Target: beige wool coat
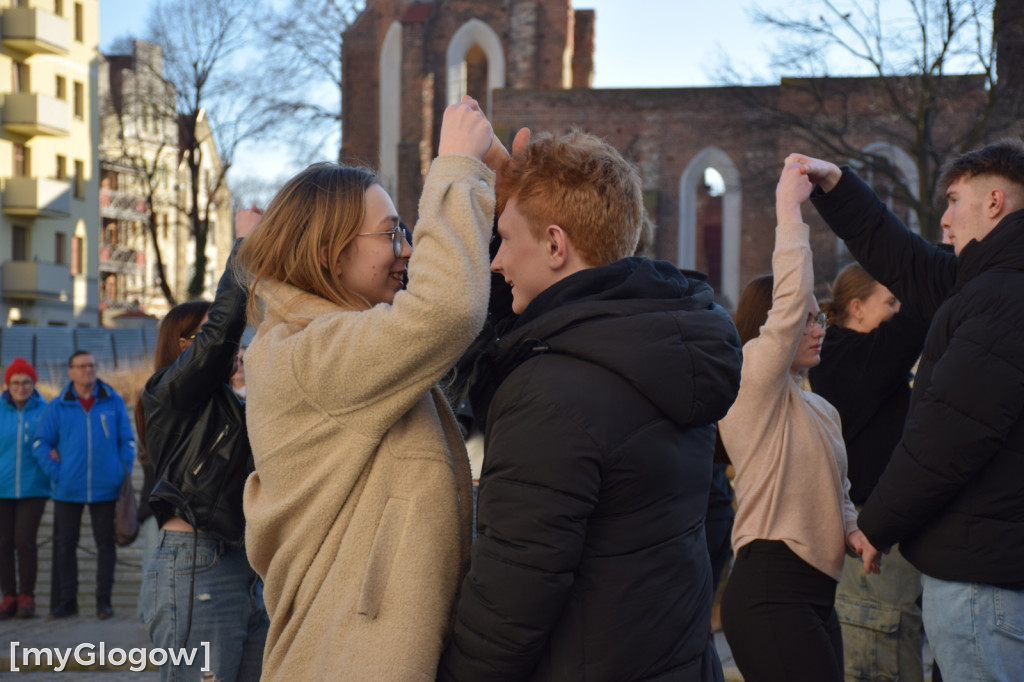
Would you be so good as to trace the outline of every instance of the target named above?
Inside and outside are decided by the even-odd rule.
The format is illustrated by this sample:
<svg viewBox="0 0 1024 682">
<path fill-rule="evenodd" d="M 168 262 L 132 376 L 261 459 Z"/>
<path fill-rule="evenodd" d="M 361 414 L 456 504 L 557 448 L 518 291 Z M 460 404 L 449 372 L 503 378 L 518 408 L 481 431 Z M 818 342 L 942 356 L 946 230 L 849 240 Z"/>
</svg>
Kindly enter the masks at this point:
<svg viewBox="0 0 1024 682">
<path fill-rule="evenodd" d="M 740 388 L 736 401 L 719 424 L 722 441 L 734 466 L 737 508 L 732 537 L 734 552 L 755 539 L 783 541 L 799 558 L 838 581 L 847 550 L 846 535 L 856 529 L 857 511 L 850 500 L 846 453 L 838 411 L 822 397 L 801 388 L 801 378 L 790 371 L 801 336 L 806 328 L 808 299 L 814 287 L 808 225 L 801 223 L 784 223 L 777 227 L 772 269 L 774 274 L 773 304 L 758 336 L 744 344 Z"/>
<path fill-rule="evenodd" d="M 265 600 L 271 623 L 264 656 L 263 680 L 432 680 L 450 625 L 457 590 L 468 564 L 471 515 L 471 479 L 467 455 L 455 419 L 436 384 L 483 327 L 489 291 L 488 246 L 494 215 L 494 173 L 471 157 L 452 156 L 436 158 L 425 181 L 407 287 L 392 302 L 361 311 L 344 310 L 321 298 L 279 282 L 263 282 L 256 291 L 267 311 L 246 354 L 247 421 L 256 467 L 245 488 L 246 548 L 251 564 L 265 581 Z"/>
</svg>

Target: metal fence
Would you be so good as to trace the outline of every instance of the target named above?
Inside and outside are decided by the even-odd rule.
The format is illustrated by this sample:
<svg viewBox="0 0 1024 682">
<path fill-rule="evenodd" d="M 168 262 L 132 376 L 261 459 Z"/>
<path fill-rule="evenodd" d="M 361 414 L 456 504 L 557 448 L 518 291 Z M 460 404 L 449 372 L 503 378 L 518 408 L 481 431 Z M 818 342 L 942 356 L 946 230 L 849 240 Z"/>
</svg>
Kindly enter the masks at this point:
<svg viewBox="0 0 1024 682">
<path fill-rule="evenodd" d="M 67 381 L 67 360 L 75 350 L 85 350 L 93 355 L 102 371 L 132 366 L 151 362 L 156 344 L 158 330 L 156 326 L 133 328 L 83 328 L 25 327 L 0 328 L 0 366 L 6 367 L 16 357 L 23 357 L 31 362 L 35 368 L 39 382 L 62 384 Z"/>
<path fill-rule="evenodd" d="M 99 327 L 81 328 L 16 326 L 4 328 L 0 326 L 0 369 L 4 368 L 17 357 L 24 357 L 36 368 L 38 382 L 62 385 L 67 382 L 67 362 L 73 351 L 82 350 L 92 353 L 99 366 L 99 372 L 129 368 L 136 365 L 152 363 L 158 335 L 158 326 L 151 326 L 127 328 L 105 328 Z M 245 327 L 241 341 L 242 345 L 248 345 L 255 333 L 254 327 Z M 0 381 L 0 391 L 4 387 Z"/>
</svg>

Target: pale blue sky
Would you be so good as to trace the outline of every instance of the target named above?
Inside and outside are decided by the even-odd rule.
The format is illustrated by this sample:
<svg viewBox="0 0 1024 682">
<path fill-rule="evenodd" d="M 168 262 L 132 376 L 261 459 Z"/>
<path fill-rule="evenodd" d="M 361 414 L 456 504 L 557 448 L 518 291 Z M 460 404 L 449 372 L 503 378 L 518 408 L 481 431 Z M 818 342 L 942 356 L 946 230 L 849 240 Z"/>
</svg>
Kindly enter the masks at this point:
<svg viewBox="0 0 1024 682">
<path fill-rule="evenodd" d="M 721 84 L 720 68 L 727 59 L 746 83 L 778 82 L 769 68 L 769 55 L 776 51 L 782 36 L 753 20 L 751 14 L 755 6 L 772 13 L 787 12 L 797 15 L 808 12 L 816 16 L 821 6 L 814 3 L 795 3 L 791 0 L 718 0 L 712 3 L 701 0 L 574 0 L 574 7 L 596 9 L 594 87 L 605 88 L 707 86 Z M 100 0 L 100 47 L 105 50 L 115 38 L 125 36 L 144 37 L 151 0 Z M 296 170 L 289 150 L 281 145 L 263 144 L 253 148 L 242 145 L 230 177 L 257 169 L 260 174 L 273 173 L 283 176 L 263 178 L 276 185 Z M 902 22 L 908 19 L 906 2 L 885 2 L 886 27 L 897 35 L 912 33 L 904 30 Z M 831 75 L 865 75 L 863 65 L 833 51 L 828 56 Z M 837 0 L 839 6 L 853 8 L 854 0 Z M 862 5 L 870 7 L 872 3 L 861 0 Z M 305 159 L 300 166 L 315 159 Z"/>
<path fill-rule="evenodd" d="M 765 72 L 766 53 L 777 37 L 751 22 L 748 11 L 755 0 L 721 0 L 711 3 L 688 0 L 576 0 L 574 6 L 596 9 L 595 87 L 655 87 L 704 85 L 713 83 L 711 72 L 723 52 L 727 52 L 736 64 L 749 66 L 748 72 Z M 105 49 L 113 39 L 128 34 L 138 37 L 145 33 L 150 0 L 100 0 L 101 49 Z M 791 6 L 790 2 L 783 0 L 758 0 L 761 7 Z"/>
</svg>

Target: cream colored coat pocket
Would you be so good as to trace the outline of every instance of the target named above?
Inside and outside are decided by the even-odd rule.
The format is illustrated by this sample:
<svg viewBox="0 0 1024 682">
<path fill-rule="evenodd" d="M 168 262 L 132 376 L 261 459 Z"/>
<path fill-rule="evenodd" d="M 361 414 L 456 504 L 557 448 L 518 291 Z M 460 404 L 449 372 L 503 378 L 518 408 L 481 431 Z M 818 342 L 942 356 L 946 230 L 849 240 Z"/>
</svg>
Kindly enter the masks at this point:
<svg viewBox="0 0 1024 682">
<path fill-rule="evenodd" d="M 428 459 L 449 463 L 451 457 L 446 437 L 445 425 L 441 415 L 427 393 L 417 404 L 389 429 L 386 438 L 388 452 L 394 457 L 400 459 Z"/>
<path fill-rule="evenodd" d="M 372 619 L 376 618 L 387 588 L 388 581 L 404 528 L 409 502 L 403 499 L 389 498 L 385 506 L 372 543 L 361 588 L 357 609 L 359 614 Z"/>
</svg>

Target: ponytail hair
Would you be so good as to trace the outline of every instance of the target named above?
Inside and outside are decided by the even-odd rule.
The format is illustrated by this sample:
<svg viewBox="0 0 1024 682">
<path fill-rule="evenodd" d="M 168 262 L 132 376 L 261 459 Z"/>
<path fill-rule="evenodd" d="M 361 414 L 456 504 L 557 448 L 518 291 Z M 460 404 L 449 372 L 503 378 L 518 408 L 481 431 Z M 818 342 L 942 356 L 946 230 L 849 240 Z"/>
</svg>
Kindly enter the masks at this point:
<svg viewBox="0 0 1024 682">
<path fill-rule="evenodd" d="M 819 303 L 821 311 L 825 313 L 829 325 L 838 325 L 846 328 L 852 301 L 856 299 L 865 301 L 870 297 L 878 283 L 859 263 L 851 263 L 842 269 L 834 281 L 831 291 L 832 300 Z"/>
</svg>

